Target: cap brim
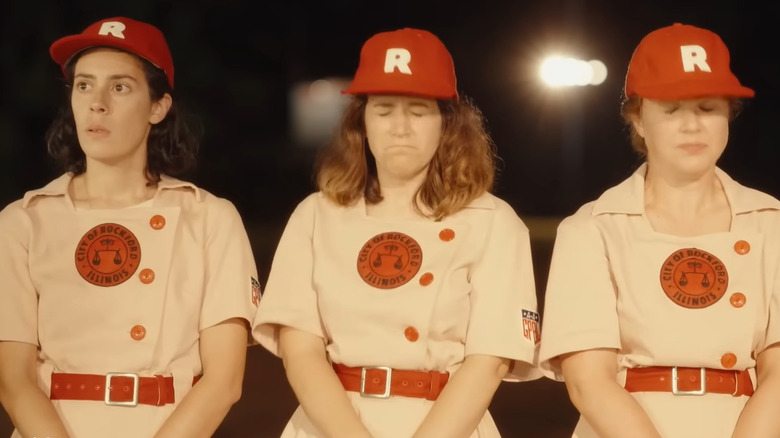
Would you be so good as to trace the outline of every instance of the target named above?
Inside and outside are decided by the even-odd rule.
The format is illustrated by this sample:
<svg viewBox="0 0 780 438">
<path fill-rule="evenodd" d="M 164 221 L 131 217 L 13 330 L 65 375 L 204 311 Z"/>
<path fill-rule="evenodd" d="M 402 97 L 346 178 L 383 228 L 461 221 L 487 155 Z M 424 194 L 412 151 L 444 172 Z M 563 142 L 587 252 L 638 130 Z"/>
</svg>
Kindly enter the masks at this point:
<svg viewBox="0 0 780 438">
<path fill-rule="evenodd" d="M 751 98 L 755 96 L 755 91 L 739 84 L 730 84 L 724 85 L 723 82 L 712 83 L 704 82 L 699 80 L 684 84 L 679 84 L 650 87 L 643 87 L 635 90 L 630 94 L 645 98 L 659 100 L 678 100 L 711 97 L 742 98 Z"/>
<path fill-rule="evenodd" d="M 128 44 L 124 43 L 124 40 L 116 38 L 108 38 L 95 36 L 73 35 L 56 40 L 50 47 L 50 55 L 55 62 L 63 66 L 74 55 L 84 50 L 94 47 L 108 47 L 120 49 L 134 54 L 150 62 L 159 68 L 156 64 L 147 58 L 140 55 Z"/>
<path fill-rule="evenodd" d="M 402 89 L 391 87 L 362 87 L 353 85 L 341 90 L 341 93 L 347 95 L 403 95 L 420 97 L 424 98 L 441 99 L 452 99 L 457 100 L 459 97 L 457 93 L 453 94 L 449 92 L 425 92 L 411 91 L 407 88 Z"/>
</svg>

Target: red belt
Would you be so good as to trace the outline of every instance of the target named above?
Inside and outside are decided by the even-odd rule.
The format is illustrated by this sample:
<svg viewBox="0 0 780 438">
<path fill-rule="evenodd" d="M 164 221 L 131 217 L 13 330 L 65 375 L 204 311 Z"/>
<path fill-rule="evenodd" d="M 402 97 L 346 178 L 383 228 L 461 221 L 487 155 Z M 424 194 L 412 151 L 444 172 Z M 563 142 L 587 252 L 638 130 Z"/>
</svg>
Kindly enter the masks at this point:
<svg viewBox="0 0 780 438">
<path fill-rule="evenodd" d="M 130 373 L 111 373 L 104 375 L 60 373 L 52 373 L 50 399 L 55 400 L 79 400 L 104 401 L 107 405 L 134 406 L 141 404 L 159 406 L 175 403 L 173 377 L 157 375 L 152 377 L 140 377 L 136 374 Z M 194 376 L 193 385 L 199 380 L 201 376 Z"/>
<path fill-rule="evenodd" d="M 671 392 L 677 395 L 701 395 L 708 393 L 730 394 L 734 396 L 753 395 L 754 389 L 749 372 L 745 370 L 728 370 L 701 368 L 667 367 L 654 366 L 633 368 L 627 370 L 625 389 L 630 392 Z"/>
<path fill-rule="evenodd" d="M 399 396 L 421 398 L 429 400 L 436 400 L 449 379 L 449 373 L 442 373 L 434 371 L 429 372 L 405 370 L 398 370 L 387 367 L 349 367 L 339 364 L 332 365 L 345 390 L 360 393 L 362 397 L 381 398 L 388 398 L 392 396 Z"/>
</svg>

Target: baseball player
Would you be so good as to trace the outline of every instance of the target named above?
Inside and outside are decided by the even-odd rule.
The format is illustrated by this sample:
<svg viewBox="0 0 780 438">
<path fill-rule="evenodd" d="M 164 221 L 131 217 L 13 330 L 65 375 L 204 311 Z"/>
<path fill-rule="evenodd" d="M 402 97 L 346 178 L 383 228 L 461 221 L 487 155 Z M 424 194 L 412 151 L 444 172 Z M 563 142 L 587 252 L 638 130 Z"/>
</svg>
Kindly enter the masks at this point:
<svg viewBox="0 0 780 438">
<path fill-rule="evenodd" d="M 79 34 L 58 39 L 50 48 L 51 57 L 63 68 L 70 92 L 69 103 L 47 133 L 49 150 L 68 172 L 40 189 L 32 191 L 0 212 L 0 399 L 16 428 L 13 437 L 131 438 L 148 437 L 210 437 L 233 404 L 240 397 L 249 325 L 259 296 L 255 264 L 241 219 L 232 203 L 168 174 L 183 171 L 194 161 L 197 140 L 180 117 L 173 95 L 174 73 L 172 58 L 162 32 L 148 24 L 121 17 L 98 21 Z"/>
<path fill-rule="evenodd" d="M 453 60 L 443 43 L 428 31 L 407 28 L 373 35 L 363 46 L 355 79 L 344 92 L 353 97 L 330 149 L 317 166 L 318 191 L 303 200 L 291 215 L 276 252 L 266 290 L 253 324 L 253 335 L 262 345 L 283 359 L 288 379 L 301 405 L 283 431 L 282 437 L 499 437 L 499 432 L 486 409 L 501 380 L 528 380 L 541 376 L 533 366 L 539 334 L 528 230 L 508 204 L 489 193 L 495 172 L 492 145 L 477 109 L 457 94 Z"/>
<path fill-rule="evenodd" d="M 754 91 L 741 85 L 730 69 L 729 50 L 714 32 L 689 25 L 676 24 L 650 32 L 638 45 L 628 67 L 622 113 L 631 131 L 631 141 L 646 160 L 630 178 L 603 193 L 560 224 L 553 254 L 545 304 L 544 338 L 540 354 L 541 365 L 552 377 L 565 380 L 571 400 L 582 415 L 573 436 L 579 438 L 645 437 L 650 438 L 725 438 L 778 436 L 780 417 L 773 413 L 780 399 L 780 339 L 778 282 L 780 259 L 780 202 L 771 196 L 738 184 L 716 165 L 728 141 L 729 124 L 739 106 L 739 99 L 753 97 Z"/>
</svg>

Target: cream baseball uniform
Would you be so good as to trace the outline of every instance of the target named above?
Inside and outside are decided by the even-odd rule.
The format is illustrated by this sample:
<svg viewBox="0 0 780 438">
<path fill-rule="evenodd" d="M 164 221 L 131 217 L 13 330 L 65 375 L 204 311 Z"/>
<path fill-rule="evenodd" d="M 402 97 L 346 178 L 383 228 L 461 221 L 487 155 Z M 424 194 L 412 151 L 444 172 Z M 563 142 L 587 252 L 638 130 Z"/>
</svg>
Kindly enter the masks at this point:
<svg viewBox="0 0 780 438">
<path fill-rule="evenodd" d="M 427 220 L 390 221 L 367 216 L 363 199 L 349 208 L 337 206 L 317 192 L 300 203 L 290 219 L 278 247 L 264 295 L 253 324 L 253 335 L 265 347 L 277 355 L 279 326 L 289 326 L 323 337 L 331 361 L 349 366 L 384 366 L 406 370 L 456 372 L 466 355 L 483 354 L 514 359 L 513 368 L 506 380 L 531 380 L 541 375 L 534 366 L 538 339 L 536 303 L 528 230 L 507 203 L 487 193 L 459 212 L 438 222 Z M 399 438 L 411 436 L 427 414 L 434 401 L 397 396 L 386 399 L 363 398 L 358 392 L 347 392 L 363 423 L 376 438 Z M 282 437 L 322 437 L 299 407 L 286 427 Z M 496 437 L 500 436 L 488 412 L 471 437 Z"/>
<path fill-rule="evenodd" d="M 231 203 L 188 183 L 164 176 L 152 201 L 131 208 L 107 210 L 75 210 L 67 192 L 71 177 L 67 173 L 39 190 L 28 192 L 23 199 L 8 205 L 0 214 L 0 340 L 24 342 L 39 346 L 38 376 L 41 389 L 49 395 L 52 372 L 98 374 L 116 372 L 173 376 L 176 403 L 191 389 L 193 377 L 202 372 L 199 350 L 199 332 L 230 318 L 244 318 L 251 323 L 259 293 L 251 248 L 239 214 Z M 109 406 L 100 401 L 51 400 L 72 438 L 134 438 L 151 437 L 177 405 L 124 407 Z"/>
<path fill-rule="evenodd" d="M 584 206 L 559 226 L 546 294 L 544 332 L 540 355 L 541 364 L 550 377 L 563 380 L 558 363 L 550 359 L 565 353 L 600 348 L 618 349 L 618 382 L 625 383 L 625 369 L 646 366 L 669 366 L 742 370 L 755 368 L 755 355 L 780 339 L 778 276 L 780 265 L 780 201 L 766 194 L 740 185 L 718 168 L 716 172 L 731 207 L 732 218 L 730 231 L 693 237 L 681 237 L 655 232 L 644 214 L 644 176 L 647 168 L 644 164 L 626 181 L 606 191 L 599 199 Z M 633 392 L 663 438 L 730 438 L 738 417 L 749 397 L 710 393 L 701 396 L 675 395 L 670 392 Z M 573 436 L 579 438 L 597 438 L 596 434 L 582 417 Z"/>
</svg>

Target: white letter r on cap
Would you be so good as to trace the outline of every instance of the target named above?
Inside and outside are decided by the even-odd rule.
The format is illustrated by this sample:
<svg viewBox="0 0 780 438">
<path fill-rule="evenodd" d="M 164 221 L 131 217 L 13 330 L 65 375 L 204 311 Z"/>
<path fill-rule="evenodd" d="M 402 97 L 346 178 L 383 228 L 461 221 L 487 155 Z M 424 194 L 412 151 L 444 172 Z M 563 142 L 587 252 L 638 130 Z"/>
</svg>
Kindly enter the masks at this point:
<svg viewBox="0 0 780 438">
<path fill-rule="evenodd" d="M 703 72 L 712 72 L 706 61 L 707 55 L 703 47 L 696 45 L 685 45 L 680 47 L 682 57 L 684 72 L 693 72 L 697 66 Z"/>
<path fill-rule="evenodd" d="M 411 60 L 411 54 L 407 49 L 401 48 L 389 48 L 386 53 L 386 58 L 384 68 L 384 73 L 393 73 L 396 67 L 401 73 L 411 75 L 412 73 L 408 65 Z"/>
<path fill-rule="evenodd" d="M 113 21 L 115 22 L 106 22 L 102 23 L 100 30 L 98 32 L 99 35 L 110 35 L 121 39 L 125 38 L 122 32 L 124 31 L 126 27 L 124 23 Z"/>
</svg>

